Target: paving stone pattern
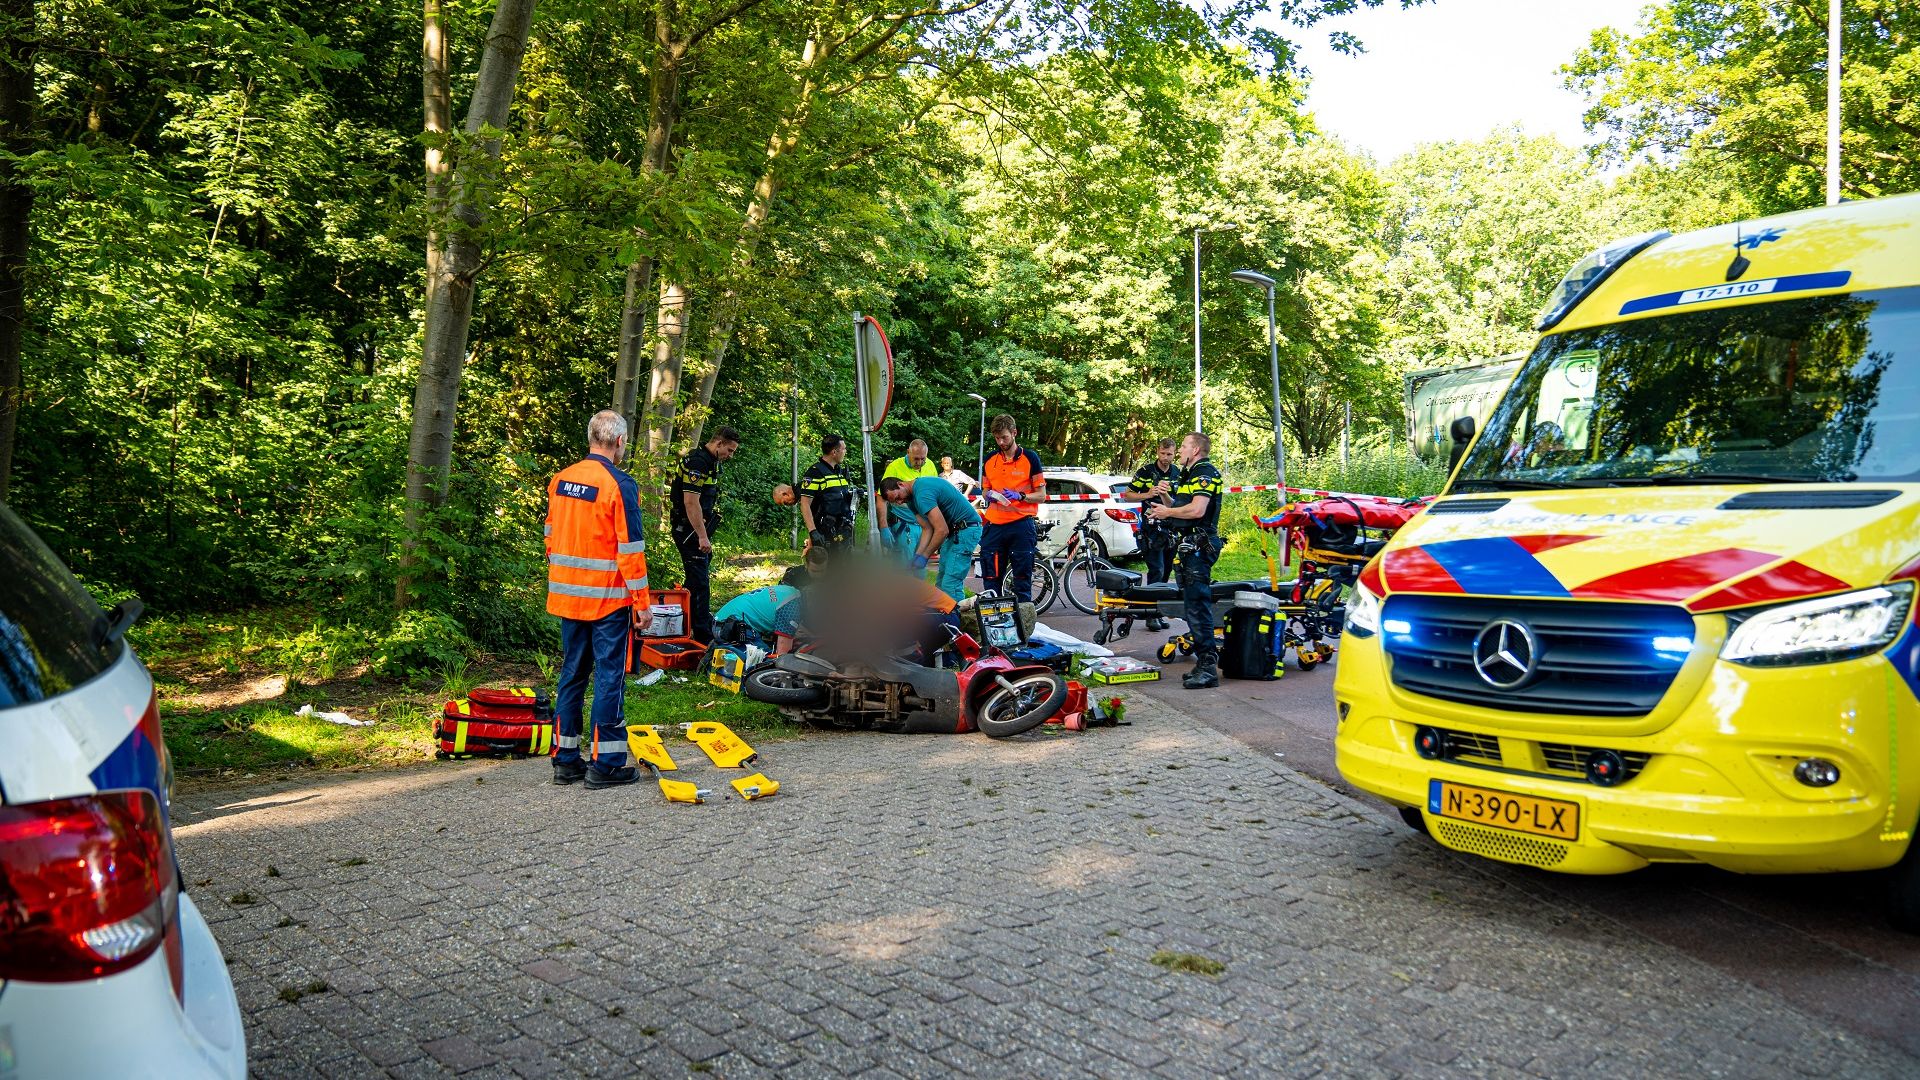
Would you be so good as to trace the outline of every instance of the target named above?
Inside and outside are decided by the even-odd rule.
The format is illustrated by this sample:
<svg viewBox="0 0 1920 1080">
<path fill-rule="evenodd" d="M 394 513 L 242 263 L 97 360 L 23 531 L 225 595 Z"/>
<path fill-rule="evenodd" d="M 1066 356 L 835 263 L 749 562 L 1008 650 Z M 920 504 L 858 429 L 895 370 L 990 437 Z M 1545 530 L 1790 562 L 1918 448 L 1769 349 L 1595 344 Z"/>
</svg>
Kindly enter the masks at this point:
<svg viewBox="0 0 1920 1080">
<path fill-rule="evenodd" d="M 815 735 L 765 746 L 762 767 L 784 785 L 774 799 L 668 806 L 651 784 L 601 792 L 551 786 L 546 761 L 469 763 L 184 796 L 175 804 L 181 864 L 227 955 L 242 1004 L 255 1076 L 1051 1076 L 1914 1076 L 1920 1062 L 1851 1035 L 1606 920 L 1583 916 L 1525 878 L 1444 852 L 1390 820 L 1156 702 L 1135 698 L 1132 727 L 993 742 L 978 736 Z M 725 779 L 689 743 L 671 743 L 686 777 L 721 790 Z M 1217 977 L 1156 966 L 1162 952 L 1218 961 Z"/>
</svg>

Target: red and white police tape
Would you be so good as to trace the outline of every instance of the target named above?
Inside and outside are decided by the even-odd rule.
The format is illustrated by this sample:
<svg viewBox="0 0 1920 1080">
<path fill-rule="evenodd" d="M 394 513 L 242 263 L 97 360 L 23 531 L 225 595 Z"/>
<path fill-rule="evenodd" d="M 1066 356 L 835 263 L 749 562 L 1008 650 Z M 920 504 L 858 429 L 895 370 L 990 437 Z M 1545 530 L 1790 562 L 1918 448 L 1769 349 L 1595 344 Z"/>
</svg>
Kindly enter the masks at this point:
<svg viewBox="0 0 1920 1080">
<path fill-rule="evenodd" d="M 1305 489 L 1275 485 L 1240 485 L 1225 487 L 1225 493 L 1267 492 L 1285 492 L 1288 496 L 1298 499 L 1321 499 L 1339 497 L 1358 499 L 1373 499 L 1379 497 L 1313 489 Z M 1086 494 L 1048 495 L 1044 501 L 1049 503 L 1064 502 L 1100 502 L 1119 501 L 1112 495 Z"/>
</svg>

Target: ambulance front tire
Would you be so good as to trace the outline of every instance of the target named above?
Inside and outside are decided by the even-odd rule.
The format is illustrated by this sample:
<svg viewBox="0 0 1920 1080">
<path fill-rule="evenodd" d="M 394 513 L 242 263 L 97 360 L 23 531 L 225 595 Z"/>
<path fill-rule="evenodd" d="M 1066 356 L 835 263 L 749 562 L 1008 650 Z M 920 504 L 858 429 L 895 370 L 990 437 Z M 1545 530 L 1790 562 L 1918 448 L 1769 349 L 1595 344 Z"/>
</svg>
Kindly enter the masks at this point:
<svg viewBox="0 0 1920 1080">
<path fill-rule="evenodd" d="M 1429 835 L 1429 830 L 1421 810 L 1416 807 L 1399 807 L 1398 811 L 1403 821 L 1413 830 L 1423 835 Z"/>
</svg>

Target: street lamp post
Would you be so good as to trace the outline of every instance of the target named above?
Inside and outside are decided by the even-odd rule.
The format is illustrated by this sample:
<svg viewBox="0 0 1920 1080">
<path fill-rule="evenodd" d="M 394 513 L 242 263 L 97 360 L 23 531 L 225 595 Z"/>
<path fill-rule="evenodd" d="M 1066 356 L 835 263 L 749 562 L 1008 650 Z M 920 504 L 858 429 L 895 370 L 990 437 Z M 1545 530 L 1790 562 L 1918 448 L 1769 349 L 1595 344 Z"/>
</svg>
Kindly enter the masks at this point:
<svg viewBox="0 0 1920 1080">
<path fill-rule="evenodd" d="M 1248 269 L 1240 269 L 1229 274 L 1233 280 L 1263 288 L 1266 297 L 1268 310 L 1270 366 L 1272 391 L 1272 430 L 1276 483 L 1281 488 L 1280 501 L 1285 502 L 1285 476 L 1282 434 L 1282 412 L 1277 354 L 1277 336 L 1275 312 L 1276 282 L 1273 277 Z"/>
<path fill-rule="evenodd" d="M 987 403 L 984 397 L 976 393 L 969 393 L 965 395 L 979 403 L 980 417 L 978 456 L 975 478 L 976 484 L 983 483 L 984 467 L 984 443 L 986 415 L 985 417 Z"/>
</svg>

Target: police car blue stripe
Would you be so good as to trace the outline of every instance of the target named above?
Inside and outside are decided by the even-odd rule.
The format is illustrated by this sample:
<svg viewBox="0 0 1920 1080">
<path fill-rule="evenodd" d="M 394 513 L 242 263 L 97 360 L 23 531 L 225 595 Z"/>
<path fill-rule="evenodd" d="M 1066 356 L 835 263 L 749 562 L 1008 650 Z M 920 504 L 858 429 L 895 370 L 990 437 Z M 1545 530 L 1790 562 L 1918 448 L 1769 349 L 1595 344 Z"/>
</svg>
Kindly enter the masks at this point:
<svg viewBox="0 0 1920 1080">
<path fill-rule="evenodd" d="M 164 812 L 168 809 L 168 797 L 163 784 L 160 750 L 149 738 L 142 727 L 136 725 L 105 759 L 88 774 L 97 790 L 104 791 L 144 787 L 153 792 Z"/>
<path fill-rule="evenodd" d="M 1666 293 L 1631 300 L 1620 306 L 1619 315 L 1626 315 L 1670 307 L 1676 307 L 1722 299 L 1844 287 L 1850 280 L 1851 272 L 1842 270 L 1786 276 L 1745 282 L 1737 282 Z"/>
</svg>

